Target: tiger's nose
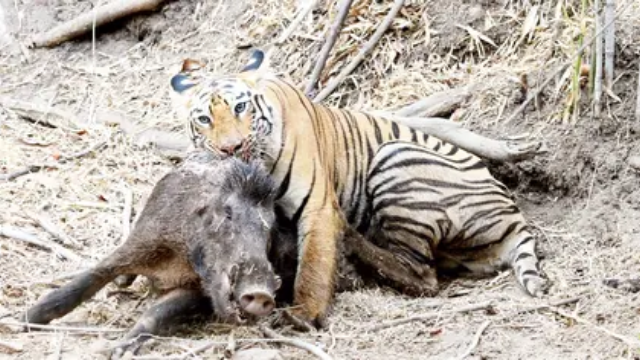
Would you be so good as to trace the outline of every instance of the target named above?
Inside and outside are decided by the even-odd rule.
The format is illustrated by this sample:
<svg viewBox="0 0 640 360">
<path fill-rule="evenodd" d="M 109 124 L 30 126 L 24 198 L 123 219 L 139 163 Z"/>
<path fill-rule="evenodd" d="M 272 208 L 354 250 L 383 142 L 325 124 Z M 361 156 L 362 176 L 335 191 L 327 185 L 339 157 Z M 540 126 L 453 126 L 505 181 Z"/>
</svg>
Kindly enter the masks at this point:
<svg viewBox="0 0 640 360">
<path fill-rule="evenodd" d="M 226 154 L 227 155 L 232 155 L 241 150 L 243 143 L 238 143 L 234 145 L 229 145 L 220 147 L 220 151 Z"/>
</svg>

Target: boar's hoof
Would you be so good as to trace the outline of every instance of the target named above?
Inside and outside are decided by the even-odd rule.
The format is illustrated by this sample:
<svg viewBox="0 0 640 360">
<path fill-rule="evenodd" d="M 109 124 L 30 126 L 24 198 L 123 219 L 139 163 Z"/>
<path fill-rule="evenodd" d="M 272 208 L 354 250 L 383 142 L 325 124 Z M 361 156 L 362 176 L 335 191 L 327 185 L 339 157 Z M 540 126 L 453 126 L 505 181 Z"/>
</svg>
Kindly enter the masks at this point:
<svg viewBox="0 0 640 360">
<path fill-rule="evenodd" d="M 272 323 L 272 327 L 280 327 L 289 325 L 293 327 L 295 330 L 303 332 L 309 332 L 315 329 L 322 329 L 326 327 L 325 321 L 322 319 L 317 319 L 314 321 L 310 321 L 306 320 L 300 316 L 287 310 L 283 310 L 274 320 Z"/>
</svg>

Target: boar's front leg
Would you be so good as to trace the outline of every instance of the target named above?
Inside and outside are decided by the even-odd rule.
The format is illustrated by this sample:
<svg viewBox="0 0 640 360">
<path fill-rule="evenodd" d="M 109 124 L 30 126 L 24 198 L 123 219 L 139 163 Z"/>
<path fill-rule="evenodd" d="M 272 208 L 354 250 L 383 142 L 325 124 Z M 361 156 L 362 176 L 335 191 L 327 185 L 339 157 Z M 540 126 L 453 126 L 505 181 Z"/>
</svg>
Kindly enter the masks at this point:
<svg viewBox="0 0 640 360">
<path fill-rule="evenodd" d="M 143 314 L 133 327 L 125 336 L 122 343 L 115 348 L 112 354 L 112 359 L 120 358 L 125 352 L 130 352 L 134 354 L 138 351 L 142 344 L 153 335 L 167 335 L 175 331 L 176 327 L 187 322 L 200 319 L 207 319 L 211 317 L 213 313 L 210 299 L 205 296 L 198 290 L 177 288 L 165 294 L 151 307 L 146 311 Z"/>
</svg>

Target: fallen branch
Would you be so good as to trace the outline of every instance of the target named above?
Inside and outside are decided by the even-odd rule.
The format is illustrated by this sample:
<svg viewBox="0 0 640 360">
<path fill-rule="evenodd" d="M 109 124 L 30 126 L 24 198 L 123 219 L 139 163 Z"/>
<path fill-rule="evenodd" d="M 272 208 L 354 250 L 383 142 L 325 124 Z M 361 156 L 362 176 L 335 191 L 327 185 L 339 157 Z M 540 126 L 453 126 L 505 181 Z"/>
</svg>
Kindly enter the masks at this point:
<svg viewBox="0 0 640 360">
<path fill-rule="evenodd" d="M 402 319 L 394 320 L 382 323 L 366 328 L 362 329 L 362 331 L 371 332 L 375 332 L 397 326 L 413 322 L 423 322 L 431 320 L 438 317 L 455 314 L 488 309 L 492 307 L 492 303 L 490 302 L 476 304 L 470 305 L 456 309 L 434 312 Z"/>
<path fill-rule="evenodd" d="M 340 72 L 338 76 L 329 83 L 313 100 L 313 101 L 317 103 L 321 102 L 329 96 L 338 86 L 364 59 L 374 48 L 383 35 L 387 30 L 393 21 L 397 14 L 404 4 L 404 0 L 395 0 L 394 4 L 385 18 L 379 26 L 376 31 L 352 61 Z"/>
<path fill-rule="evenodd" d="M 616 18 L 626 10 L 630 5 L 634 3 L 633 1 L 629 1 L 617 14 L 589 39 L 583 43 L 583 44 L 569 60 L 557 68 L 538 88 L 533 91 L 531 91 L 525 100 L 503 123 L 508 124 L 524 111 L 528 104 L 540 94 L 548 84 L 552 81 L 569 66 L 580 56 L 581 56 L 585 49 L 589 47 L 593 41 L 612 25 Z"/>
<path fill-rule="evenodd" d="M 482 158 L 505 162 L 514 161 L 531 158 L 539 154 L 546 152 L 542 142 L 503 141 L 487 138 L 464 128 L 458 123 L 453 122 L 446 119 L 436 118 L 408 117 L 402 117 L 376 111 L 375 115 L 380 115 L 396 122 L 437 137 L 446 142 L 453 144 Z"/>
<path fill-rule="evenodd" d="M 5 349 L 5 351 L 3 352 L 13 353 L 22 352 L 24 347 L 20 344 L 14 343 L 7 342 L 9 341 L 0 340 L 0 349 Z"/>
<path fill-rule="evenodd" d="M 478 329 L 467 350 L 460 356 L 456 359 L 462 360 L 471 355 L 474 350 L 478 345 L 483 332 L 485 331 L 490 324 L 490 321 L 485 321 Z"/>
<path fill-rule="evenodd" d="M 81 130 L 78 119 L 74 115 L 63 110 L 46 105 L 30 102 L 22 101 L 4 97 L 0 97 L 0 106 L 5 108 L 30 122 L 53 128 L 59 128 L 68 131 L 76 132 Z"/>
<path fill-rule="evenodd" d="M 64 42 L 83 35 L 96 28 L 124 17 L 138 13 L 148 11 L 152 11 L 167 0 L 117 0 L 93 9 L 92 11 L 83 14 L 74 19 L 56 26 L 48 31 L 34 36 L 31 40 L 30 47 L 54 47 Z"/>
<path fill-rule="evenodd" d="M 272 339 L 284 344 L 292 346 L 306 351 L 310 353 L 320 359 L 327 360 L 333 359 L 326 353 L 321 349 L 316 346 L 301 340 L 295 339 L 290 339 L 285 337 L 278 334 L 273 330 L 265 326 L 261 326 L 260 329 L 265 336 Z"/>
<path fill-rule="evenodd" d="M 59 158 L 57 163 L 44 164 L 38 165 L 32 165 L 28 166 L 23 169 L 14 172 L 9 174 L 0 174 L 0 180 L 9 181 L 13 180 L 18 177 L 32 173 L 38 172 L 44 169 L 54 169 L 58 168 L 58 165 L 66 163 L 68 161 L 78 159 L 85 156 L 90 154 L 106 145 L 106 141 L 102 141 L 96 143 L 88 148 L 72 154 L 68 155 L 64 155 Z"/>
<path fill-rule="evenodd" d="M 0 236 L 2 236 L 25 242 L 49 250 L 69 260 L 79 262 L 83 261 L 83 258 L 72 251 L 52 242 L 51 243 L 41 240 L 36 236 L 18 228 L 6 226 L 0 226 Z"/>
<path fill-rule="evenodd" d="M 96 118 L 97 122 L 112 126 L 115 125 L 119 126 L 126 135 L 130 137 L 133 143 L 137 146 L 142 147 L 154 145 L 163 152 L 178 156 L 186 151 L 191 146 L 191 142 L 185 135 L 176 133 L 169 132 L 151 128 L 146 128 L 141 131 L 142 127 L 132 122 L 119 113 L 113 112 L 103 111 L 96 113 Z"/>
<path fill-rule="evenodd" d="M 460 106 L 461 103 L 465 101 L 470 97 L 471 93 L 469 88 L 464 87 L 436 93 L 414 103 L 392 112 L 395 116 L 410 117 L 415 117 L 419 116 L 424 117 L 435 117 L 442 116 L 453 111 Z"/>
<path fill-rule="evenodd" d="M 315 87 L 319 77 L 323 70 L 330 52 L 334 45 L 339 35 L 342 25 L 348 14 L 353 0 L 342 0 L 339 5 L 339 11 L 331 27 L 327 38 L 321 50 L 317 59 L 309 82 L 305 90 L 305 94 L 309 97 Z"/>
<path fill-rule="evenodd" d="M 25 215 L 50 234 L 55 238 L 59 240 L 63 244 L 70 247 L 79 248 L 83 245 L 68 235 L 58 227 L 49 219 L 46 216 L 37 214 L 33 212 L 28 211 L 24 211 Z"/>
<path fill-rule="evenodd" d="M 314 8 L 318 2 L 318 0 L 308 0 L 307 6 L 300 10 L 296 17 L 289 26 L 283 33 L 276 41 L 275 44 L 279 45 L 283 43 L 286 39 L 290 37 L 291 35 Z"/>
<path fill-rule="evenodd" d="M 549 307 L 548 309 L 561 316 L 572 319 L 577 322 L 589 326 L 598 331 L 608 335 L 618 340 L 635 349 L 640 348 L 640 340 L 633 338 L 627 337 L 616 333 L 610 330 L 595 324 L 577 315 L 571 314 L 559 308 L 555 307 Z"/>
</svg>

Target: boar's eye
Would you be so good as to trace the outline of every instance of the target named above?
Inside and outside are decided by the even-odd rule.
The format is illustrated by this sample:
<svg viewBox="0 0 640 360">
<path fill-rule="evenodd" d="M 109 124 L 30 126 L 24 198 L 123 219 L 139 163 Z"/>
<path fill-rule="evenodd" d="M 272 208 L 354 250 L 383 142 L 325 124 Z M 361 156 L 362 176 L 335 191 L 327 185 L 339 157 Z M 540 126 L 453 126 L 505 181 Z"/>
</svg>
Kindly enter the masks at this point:
<svg viewBox="0 0 640 360">
<path fill-rule="evenodd" d="M 233 216 L 233 212 L 232 208 L 228 205 L 225 205 L 224 209 L 227 220 L 232 220 Z"/>
</svg>

